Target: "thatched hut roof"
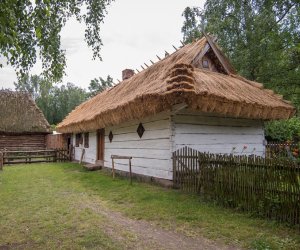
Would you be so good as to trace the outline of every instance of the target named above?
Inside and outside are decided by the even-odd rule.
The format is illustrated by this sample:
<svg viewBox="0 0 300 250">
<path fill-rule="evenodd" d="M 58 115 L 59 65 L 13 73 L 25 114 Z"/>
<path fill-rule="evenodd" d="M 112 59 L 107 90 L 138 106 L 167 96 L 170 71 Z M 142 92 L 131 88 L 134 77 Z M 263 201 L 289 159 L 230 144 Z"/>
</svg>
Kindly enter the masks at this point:
<svg viewBox="0 0 300 250">
<path fill-rule="evenodd" d="M 16 92 L 4 90 L 0 90 L 0 133 L 50 133 L 50 127 L 42 112 L 37 106 L 29 94 L 22 92 Z"/>
<path fill-rule="evenodd" d="M 263 88 L 262 84 L 247 80 L 235 74 L 234 70 L 230 63 L 210 37 L 206 36 L 199 40 L 185 46 L 139 73 L 124 81 L 112 88 L 101 93 L 80 105 L 67 116 L 56 128 L 61 132 L 69 132 L 90 131 L 116 124 L 133 119 L 139 119 L 171 108 L 174 104 L 186 103 L 189 109 L 197 111 L 218 113 L 222 115 L 265 120 L 290 118 L 296 111 L 291 104 L 269 90 Z M 207 52 L 212 54 L 220 72 L 215 72 L 199 67 L 199 61 Z"/>
</svg>

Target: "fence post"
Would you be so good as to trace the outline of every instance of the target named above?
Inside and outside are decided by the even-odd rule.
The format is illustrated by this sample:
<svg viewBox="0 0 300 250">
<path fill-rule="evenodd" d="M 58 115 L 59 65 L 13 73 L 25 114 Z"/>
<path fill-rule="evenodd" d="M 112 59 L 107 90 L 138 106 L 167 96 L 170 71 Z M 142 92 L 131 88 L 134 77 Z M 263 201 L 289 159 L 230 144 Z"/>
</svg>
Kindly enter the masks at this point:
<svg viewBox="0 0 300 250">
<path fill-rule="evenodd" d="M 0 151 L 0 170 L 3 170 L 4 160 L 3 152 Z"/>
<path fill-rule="evenodd" d="M 54 162 L 57 162 L 57 149 L 55 149 L 54 154 Z"/>
</svg>

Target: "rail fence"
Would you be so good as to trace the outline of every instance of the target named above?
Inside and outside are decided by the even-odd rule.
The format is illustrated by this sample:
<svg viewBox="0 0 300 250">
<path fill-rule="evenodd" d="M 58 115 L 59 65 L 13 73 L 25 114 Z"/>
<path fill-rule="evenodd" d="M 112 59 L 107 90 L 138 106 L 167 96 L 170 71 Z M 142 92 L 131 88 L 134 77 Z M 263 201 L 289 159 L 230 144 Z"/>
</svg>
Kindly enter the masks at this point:
<svg viewBox="0 0 300 250">
<path fill-rule="evenodd" d="M 0 152 L 0 168 L 2 168 L 4 164 L 5 165 L 18 164 L 23 164 L 47 162 L 63 162 L 71 160 L 71 154 L 69 150 L 65 149 L 55 149 L 53 150 L 45 150 L 23 151 L 4 151 Z"/>
<path fill-rule="evenodd" d="M 293 225 L 298 225 L 300 230 L 300 166 L 287 159 L 274 159 L 248 156 L 219 155 L 202 153 L 192 149 L 185 147 L 173 153 L 173 179 L 175 188 L 179 188 L 185 191 L 199 194 L 204 199 L 213 201 L 224 206 L 252 213 L 258 216 L 270 218 Z"/>
</svg>

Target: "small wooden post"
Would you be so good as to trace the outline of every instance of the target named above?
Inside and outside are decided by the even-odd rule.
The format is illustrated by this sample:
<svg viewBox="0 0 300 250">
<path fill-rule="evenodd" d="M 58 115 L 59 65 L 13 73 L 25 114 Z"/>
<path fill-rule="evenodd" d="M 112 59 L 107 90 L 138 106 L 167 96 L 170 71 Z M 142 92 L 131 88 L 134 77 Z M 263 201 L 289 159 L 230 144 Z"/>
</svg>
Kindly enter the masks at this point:
<svg viewBox="0 0 300 250">
<path fill-rule="evenodd" d="M 132 184 L 132 170 L 131 161 L 132 157 L 130 156 L 123 156 L 115 155 L 111 155 L 112 163 L 112 168 L 113 180 L 115 177 L 115 172 L 114 159 L 124 159 L 129 160 L 129 166 L 130 180 L 130 184 Z"/>
<path fill-rule="evenodd" d="M 85 153 L 85 149 L 82 149 L 82 152 L 80 160 L 80 164 L 82 164 L 83 158 Z"/>
<path fill-rule="evenodd" d="M 115 177 L 115 172 L 114 163 L 114 159 L 112 156 L 112 170 L 113 180 Z"/>
<path fill-rule="evenodd" d="M 0 151 L 0 170 L 3 170 L 4 161 L 3 156 L 3 152 Z"/>
<path fill-rule="evenodd" d="M 129 158 L 129 165 L 130 179 L 130 183 L 132 186 L 132 173 L 131 162 L 131 158 Z"/>
</svg>

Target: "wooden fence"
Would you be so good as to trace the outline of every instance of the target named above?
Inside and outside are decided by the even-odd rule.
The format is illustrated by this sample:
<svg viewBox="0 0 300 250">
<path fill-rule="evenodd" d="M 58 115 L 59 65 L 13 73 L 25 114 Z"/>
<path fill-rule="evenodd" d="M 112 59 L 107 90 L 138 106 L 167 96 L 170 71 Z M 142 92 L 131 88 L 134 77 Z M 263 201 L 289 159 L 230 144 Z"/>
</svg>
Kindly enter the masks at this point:
<svg viewBox="0 0 300 250">
<path fill-rule="evenodd" d="M 300 230 L 300 167 L 293 162 L 287 160 L 271 159 L 256 157 L 205 154 L 186 147 L 173 153 L 173 161 L 174 187 L 182 189 L 186 191 L 200 194 L 205 199 L 213 201 L 227 207 L 236 208 L 243 211 L 247 211 L 256 215 L 299 226 Z"/>
<path fill-rule="evenodd" d="M 2 151 L 0 154 L 1 159 L 0 160 L 0 164 L 4 165 L 17 164 L 25 163 L 26 164 L 31 163 L 52 162 L 63 162 L 71 160 L 71 158 L 70 151 L 65 149 L 56 149 L 54 150 L 46 150 L 24 151 Z"/>
<path fill-rule="evenodd" d="M 266 150 L 265 153 L 267 158 L 275 158 L 286 157 L 294 160 L 298 158 L 300 158 L 300 154 L 299 149 L 300 144 L 294 142 L 290 143 L 286 142 L 268 142 L 266 146 Z"/>
</svg>

